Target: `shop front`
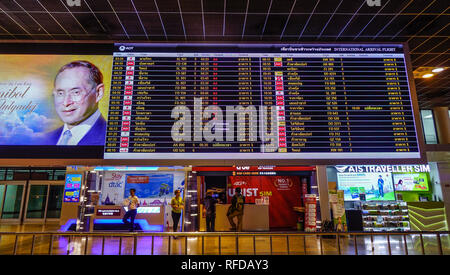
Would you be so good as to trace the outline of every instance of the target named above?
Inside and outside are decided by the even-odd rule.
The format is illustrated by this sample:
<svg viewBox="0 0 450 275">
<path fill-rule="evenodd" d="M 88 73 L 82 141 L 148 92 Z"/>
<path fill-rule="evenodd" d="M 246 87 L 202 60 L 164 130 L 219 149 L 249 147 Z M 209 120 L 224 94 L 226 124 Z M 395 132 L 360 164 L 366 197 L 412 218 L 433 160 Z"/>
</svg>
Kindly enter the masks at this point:
<svg viewBox="0 0 450 275">
<path fill-rule="evenodd" d="M 351 231 L 442 231 L 448 230 L 447 221 L 438 172 L 434 163 L 417 165 L 349 165 L 327 166 L 327 175 L 329 192 L 337 194 L 343 198 L 341 204 L 345 212 L 337 210 L 335 201 L 330 201 L 332 211 L 340 213 L 332 213 L 335 225 L 339 216 L 346 224 L 346 230 Z"/>
<path fill-rule="evenodd" d="M 227 212 L 231 204 L 231 200 L 238 187 L 242 190 L 241 194 L 246 198 L 243 212 L 242 231 L 287 231 L 291 230 L 300 231 L 310 230 L 315 231 L 317 226 L 320 222 L 320 208 L 316 202 L 318 198 L 318 191 L 315 170 L 316 166 L 233 166 L 231 167 L 193 167 L 193 171 L 197 173 L 199 190 L 200 222 L 200 231 L 206 231 L 203 199 L 209 191 L 219 202 L 216 207 L 215 231 L 230 231 L 230 224 L 227 217 Z M 313 199 L 313 203 L 308 203 Z"/>
<path fill-rule="evenodd" d="M 127 199 L 130 195 L 130 190 L 134 189 L 136 195 L 139 199 L 139 205 L 135 219 L 135 229 L 144 232 L 163 232 L 172 226 L 170 201 L 174 195 L 174 190 L 180 190 L 184 199 L 185 181 L 187 176 L 185 167 L 135 167 L 123 166 L 109 167 L 99 166 L 93 167 L 75 166 L 67 168 L 65 191 L 60 223 L 62 231 L 106 231 L 129 230 L 128 225 L 124 224 L 122 219 L 128 210 Z M 184 224 L 180 223 L 180 230 Z"/>
<path fill-rule="evenodd" d="M 245 200 L 242 231 L 316 231 L 320 226 L 320 206 L 315 166 L 234 166 L 212 167 L 189 167 L 175 166 L 171 167 L 117 166 L 112 167 L 98 166 L 69 166 L 67 168 L 61 218 L 60 221 L 61 231 L 125 231 L 129 229 L 122 221 L 128 206 L 123 204 L 129 195 L 130 189 L 135 189 L 140 201 L 135 221 L 135 230 L 142 232 L 171 232 L 173 224 L 170 202 L 174 195 L 174 190 L 180 190 L 185 205 L 178 231 L 206 231 L 203 200 L 209 190 L 219 202 L 216 206 L 215 231 L 230 231 L 230 225 L 226 215 L 237 187 L 241 188 Z"/>
</svg>

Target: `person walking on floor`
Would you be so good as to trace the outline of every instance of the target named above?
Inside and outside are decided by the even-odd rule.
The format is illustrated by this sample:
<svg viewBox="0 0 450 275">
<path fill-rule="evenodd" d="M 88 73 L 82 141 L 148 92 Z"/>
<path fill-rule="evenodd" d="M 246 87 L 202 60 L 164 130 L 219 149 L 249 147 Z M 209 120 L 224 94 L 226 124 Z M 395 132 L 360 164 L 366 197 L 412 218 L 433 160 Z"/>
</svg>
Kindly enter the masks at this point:
<svg viewBox="0 0 450 275">
<path fill-rule="evenodd" d="M 242 230 L 242 223 L 244 207 L 245 202 L 245 198 L 241 193 L 241 189 L 242 188 L 238 187 L 235 189 L 235 193 L 232 198 L 231 205 L 229 208 L 227 213 L 227 217 L 231 226 L 231 230 L 243 231 Z M 234 221 L 234 217 L 237 217 L 238 222 L 237 227 Z"/>
<path fill-rule="evenodd" d="M 181 194 L 180 190 L 175 190 L 174 195 L 175 193 L 175 197 L 173 197 L 170 204 L 171 204 L 172 208 L 173 231 L 173 232 L 177 232 L 177 230 L 179 222 L 181 215 L 182 210 L 184 209 L 184 204 L 183 200 L 180 195 Z M 175 237 L 174 235 L 174 239 L 177 239 L 176 235 Z"/>
<path fill-rule="evenodd" d="M 128 231 L 133 232 L 134 230 L 134 221 L 137 214 L 137 209 L 139 205 L 139 199 L 135 194 L 135 189 L 130 189 L 130 196 L 125 200 L 124 204 L 128 206 L 128 209 L 123 218 L 123 223 L 131 225 L 130 226 L 130 230 Z M 131 222 L 127 222 L 129 217 Z"/>
</svg>

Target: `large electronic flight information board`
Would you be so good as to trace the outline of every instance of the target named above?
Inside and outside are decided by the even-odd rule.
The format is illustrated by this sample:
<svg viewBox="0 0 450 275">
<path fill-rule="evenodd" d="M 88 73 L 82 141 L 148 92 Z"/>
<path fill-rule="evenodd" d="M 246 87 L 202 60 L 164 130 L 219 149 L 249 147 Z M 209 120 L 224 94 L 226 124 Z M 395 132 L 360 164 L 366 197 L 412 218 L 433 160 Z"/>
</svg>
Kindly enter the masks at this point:
<svg viewBox="0 0 450 275">
<path fill-rule="evenodd" d="M 111 87 L 104 153 L 105 159 L 359 159 L 420 159 L 420 152 L 404 48 L 400 44 L 169 44 L 116 44 L 113 55 Z"/>
</svg>

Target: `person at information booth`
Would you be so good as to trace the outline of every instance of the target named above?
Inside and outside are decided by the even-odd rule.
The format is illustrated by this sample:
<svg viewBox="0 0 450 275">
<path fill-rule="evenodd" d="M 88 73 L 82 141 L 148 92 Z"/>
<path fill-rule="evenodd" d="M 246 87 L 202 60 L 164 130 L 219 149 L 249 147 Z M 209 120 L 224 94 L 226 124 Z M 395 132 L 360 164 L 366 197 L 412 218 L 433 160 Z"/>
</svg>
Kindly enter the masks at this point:
<svg viewBox="0 0 450 275">
<path fill-rule="evenodd" d="M 184 204 L 183 200 L 180 195 L 181 194 L 180 190 L 175 190 L 174 195 L 175 193 L 175 197 L 171 200 L 172 211 L 173 227 L 173 232 L 177 232 L 177 230 L 179 222 L 181 215 L 181 213 L 184 208 Z M 175 239 L 178 237 L 174 236 L 174 240 Z"/>
<path fill-rule="evenodd" d="M 123 222 L 130 225 L 130 232 L 134 232 L 134 221 L 137 214 L 137 209 L 139 205 L 139 199 L 135 194 L 135 189 L 130 189 L 130 196 L 124 201 L 124 205 L 125 205 L 129 208 L 123 218 Z M 127 222 L 129 217 L 131 222 Z"/>
<path fill-rule="evenodd" d="M 244 206 L 245 202 L 245 198 L 241 193 L 241 188 L 237 187 L 235 190 L 235 194 L 232 198 L 231 204 L 227 212 L 227 217 L 231 226 L 231 230 L 236 231 L 234 230 L 241 231 L 242 231 L 242 225 Z M 234 217 L 237 217 L 238 222 L 236 227 L 236 225 L 234 221 Z"/>
</svg>

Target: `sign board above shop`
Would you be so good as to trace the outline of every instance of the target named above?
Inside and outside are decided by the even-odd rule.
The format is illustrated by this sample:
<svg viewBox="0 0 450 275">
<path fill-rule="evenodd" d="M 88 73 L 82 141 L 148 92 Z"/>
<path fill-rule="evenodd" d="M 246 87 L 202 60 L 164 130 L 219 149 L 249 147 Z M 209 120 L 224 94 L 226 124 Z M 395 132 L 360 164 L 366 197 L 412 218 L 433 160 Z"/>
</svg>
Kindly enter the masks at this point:
<svg viewBox="0 0 450 275">
<path fill-rule="evenodd" d="M 430 172 L 430 167 L 427 163 L 427 165 L 361 165 L 335 166 L 336 170 L 340 173 L 414 173 L 419 173 Z"/>
<path fill-rule="evenodd" d="M 150 43 L 82 44 L 39 44 L 39 48 L 17 43 L 5 43 L 0 45 L 0 116 L 0 152 L 3 158 L 73 159 L 89 159 L 97 165 L 135 165 L 140 160 L 146 160 L 147 165 L 284 165 L 364 163 L 425 163 L 424 144 L 418 113 L 418 107 L 406 43 L 320 43 L 284 44 L 262 43 L 244 44 L 228 43 Z M 96 80 L 96 92 L 99 96 L 98 107 L 92 108 L 98 102 L 81 101 L 77 94 L 66 92 L 68 83 L 88 81 Z M 80 137 L 62 132 L 69 126 L 85 122 L 91 126 L 88 132 Z M 87 72 L 94 66 L 96 77 L 74 79 L 74 67 Z M 71 98 L 72 111 L 64 110 L 62 103 Z M 92 111 L 80 115 L 78 109 Z"/>
</svg>

